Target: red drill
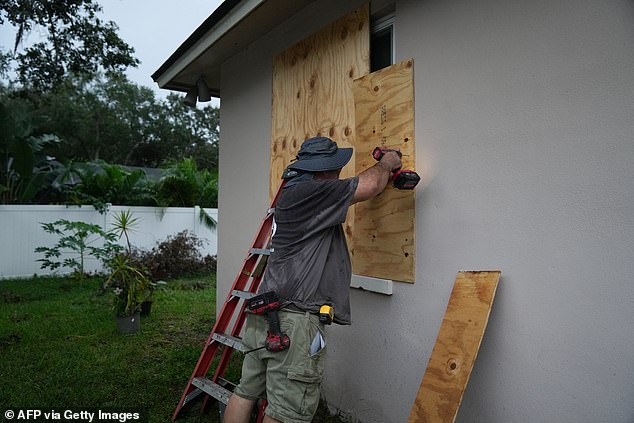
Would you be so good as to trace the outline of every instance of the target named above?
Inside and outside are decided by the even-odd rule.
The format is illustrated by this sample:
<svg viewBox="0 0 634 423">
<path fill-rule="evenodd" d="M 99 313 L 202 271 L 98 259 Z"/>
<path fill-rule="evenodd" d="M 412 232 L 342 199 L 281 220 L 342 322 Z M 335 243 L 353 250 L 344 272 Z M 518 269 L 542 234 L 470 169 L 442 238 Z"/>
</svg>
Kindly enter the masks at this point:
<svg viewBox="0 0 634 423">
<path fill-rule="evenodd" d="M 265 314 L 269 324 L 269 328 L 265 342 L 264 348 L 272 352 L 278 352 L 286 350 L 290 347 L 290 338 L 286 334 L 281 332 L 278 310 L 280 306 L 279 298 L 274 291 L 269 291 L 253 297 L 247 301 L 247 306 L 250 312 L 257 314 Z"/>
<path fill-rule="evenodd" d="M 413 190 L 420 180 L 420 176 L 413 170 L 405 170 L 398 168 L 393 174 L 392 179 L 392 183 L 394 187 L 400 190 Z M 371 154 L 373 158 L 378 161 L 382 158 L 385 153 L 390 152 L 396 152 L 402 158 L 402 153 L 396 150 L 379 147 L 376 147 Z"/>
</svg>

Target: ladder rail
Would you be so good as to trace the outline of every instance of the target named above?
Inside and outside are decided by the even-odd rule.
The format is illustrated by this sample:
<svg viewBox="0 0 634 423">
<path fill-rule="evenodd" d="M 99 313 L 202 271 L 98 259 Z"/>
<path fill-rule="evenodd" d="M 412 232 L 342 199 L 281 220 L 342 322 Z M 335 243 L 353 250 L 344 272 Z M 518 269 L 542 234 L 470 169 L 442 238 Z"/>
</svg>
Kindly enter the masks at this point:
<svg viewBox="0 0 634 423">
<path fill-rule="evenodd" d="M 242 304 L 242 308 L 231 332 L 231 336 L 238 337 L 241 332 L 247 316 L 246 309 L 246 302 Z M 231 349 L 226 349 L 224 353 L 228 353 L 226 360 L 221 359 L 218 367 L 214 376 L 213 381 L 216 381 L 217 378 L 223 375 L 229 362 L 229 359 L 233 350 Z M 251 292 L 257 292 L 263 276 L 263 272 L 262 274 L 258 275 L 252 279 Z"/>
<path fill-rule="evenodd" d="M 268 257 L 267 250 L 270 251 L 273 222 L 273 213 L 286 181 L 283 179 L 272 201 L 248 251 L 241 268 L 233 283 L 216 321 L 184 391 L 172 416 L 172 421 L 176 420 L 183 406 L 199 394 L 191 395 L 194 391 L 199 390 L 198 383 L 195 379 L 206 376 L 213 361 L 221 345 L 223 345 L 220 361 L 211 380 L 214 383 L 223 376 L 234 348 L 222 344 L 214 338 L 214 333 L 227 334 L 227 328 L 234 317 L 236 309 L 242 297 L 233 295 L 233 291 L 244 291 L 255 294 L 261 282 L 266 265 L 266 261 L 260 270 L 254 275 L 254 270 L 258 268 L 260 262 Z M 234 337 L 239 336 L 246 319 L 246 303 L 244 300 L 230 335 Z M 204 392 L 205 396 L 203 408 L 207 405 L 210 395 Z"/>
</svg>

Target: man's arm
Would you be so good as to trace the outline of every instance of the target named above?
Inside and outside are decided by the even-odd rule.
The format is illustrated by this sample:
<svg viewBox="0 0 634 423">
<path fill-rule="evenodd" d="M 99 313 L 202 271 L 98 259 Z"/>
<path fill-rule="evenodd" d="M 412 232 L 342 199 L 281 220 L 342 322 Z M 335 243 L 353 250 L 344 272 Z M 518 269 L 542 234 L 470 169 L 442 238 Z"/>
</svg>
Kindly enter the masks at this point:
<svg viewBox="0 0 634 423">
<path fill-rule="evenodd" d="M 398 153 L 391 151 L 386 153 L 376 165 L 367 169 L 358 175 L 358 184 L 352 200 L 352 204 L 370 199 L 381 193 L 385 189 L 393 171 L 401 167 L 402 163 Z"/>
</svg>

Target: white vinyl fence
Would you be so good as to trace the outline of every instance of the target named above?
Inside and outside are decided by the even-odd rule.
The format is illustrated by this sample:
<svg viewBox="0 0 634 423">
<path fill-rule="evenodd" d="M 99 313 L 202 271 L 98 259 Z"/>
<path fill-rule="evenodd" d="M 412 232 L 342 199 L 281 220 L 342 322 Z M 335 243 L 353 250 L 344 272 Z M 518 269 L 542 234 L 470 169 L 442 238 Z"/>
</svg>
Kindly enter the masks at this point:
<svg viewBox="0 0 634 423">
<path fill-rule="evenodd" d="M 55 245 L 59 237 L 47 233 L 41 228 L 41 223 L 49 223 L 62 219 L 77 221 L 100 225 L 104 230 L 111 230 L 115 215 L 121 211 L 130 210 L 133 217 L 139 219 L 130 235 L 130 240 L 133 247 L 149 250 L 161 241 L 184 230 L 188 230 L 202 240 L 204 244 L 200 254 L 216 255 L 217 251 L 217 233 L 203 224 L 199 219 L 200 207 L 185 208 L 173 207 L 163 208 L 143 207 L 111 206 L 105 214 L 98 213 L 92 206 L 18 205 L 0 205 L 0 279 L 18 277 L 30 277 L 34 275 L 48 275 L 53 273 L 48 269 L 41 269 L 38 260 L 44 256 L 34 252 L 35 248 L 41 246 L 49 247 Z M 85 269 L 91 272 L 101 269 L 101 263 L 89 256 L 85 263 Z M 205 209 L 205 211 L 217 221 L 217 209 Z M 55 273 L 62 274 L 71 272 L 69 268 L 60 268 Z M 124 239 L 119 242 L 124 245 Z"/>
</svg>

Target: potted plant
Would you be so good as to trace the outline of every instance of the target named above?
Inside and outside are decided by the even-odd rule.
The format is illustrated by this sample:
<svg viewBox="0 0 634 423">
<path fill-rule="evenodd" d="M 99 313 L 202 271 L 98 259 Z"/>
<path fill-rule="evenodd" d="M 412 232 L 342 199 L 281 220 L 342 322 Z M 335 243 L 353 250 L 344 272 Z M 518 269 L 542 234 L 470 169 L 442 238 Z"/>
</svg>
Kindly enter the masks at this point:
<svg viewBox="0 0 634 423">
<path fill-rule="evenodd" d="M 140 331 L 140 318 L 141 304 L 149 288 L 150 284 L 149 279 L 143 270 L 135 264 L 129 256 L 124 254 L 118 254 L 108 263 L 111 271 L 106 280 L 105 284 L 106 288 L 112 289 L 114 293 L 114 309 L 117 322 L 117 328 L 120 333 L 134 333 Z"/>
<path fill-rule="evenodd" d="M 161 281 L 154 282 L 150 280 L 148 287 L 143 296 L 143 300 L 140 305 L 140 314 L 142 317 L 146 317 L 150 315 L 151 311 L 151 307 L 153 302 L 153 294 L 155 290 L 167 284 L 165 283 L 167 282 Z"/>
<path fill-rule="evenodd" d="M 111 271 L 107 278 L 105 286 L 112 289 L 115 295 L 114 302 L 114 308 L 119 333 L 132 333 L 140 331 L 140 319 L 141 305 L 147 297 L 150 290 L 150 281 L 145 270 L 139 262 L 133 257 L 132 248 L 129 237 L 129 232 L 132 232 L 138 223 L 138 219 L 133 217 L 131 210 L 118 212 L 114 217 L 113 231 L 119 239 L 124 238 L 127 247 L 123 253 L 116 254 L 107 264 Z"/>
</svg>

